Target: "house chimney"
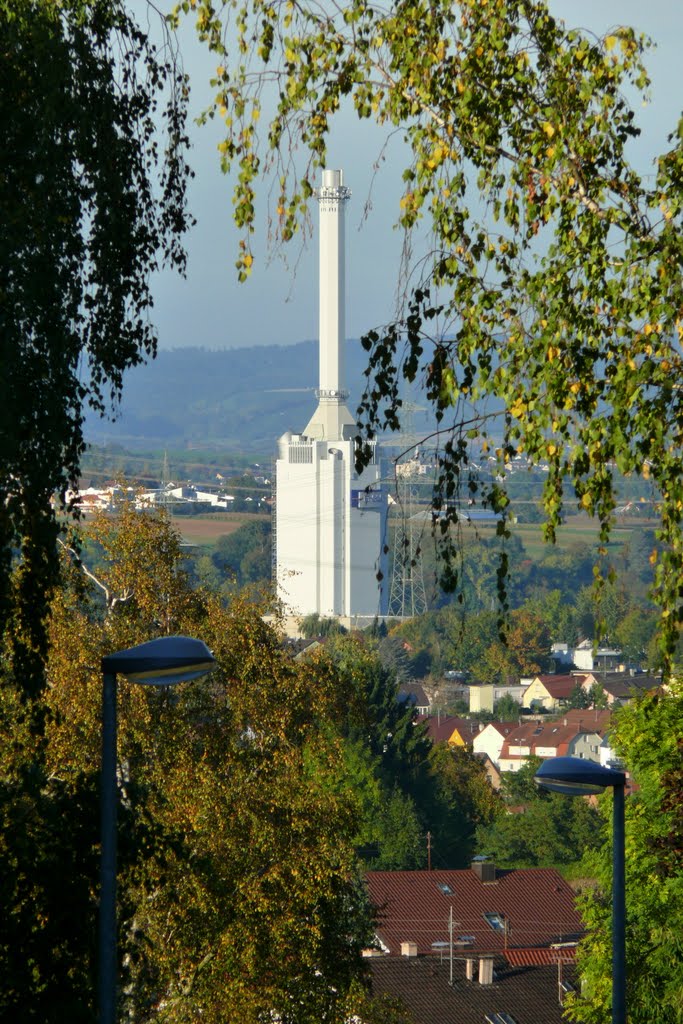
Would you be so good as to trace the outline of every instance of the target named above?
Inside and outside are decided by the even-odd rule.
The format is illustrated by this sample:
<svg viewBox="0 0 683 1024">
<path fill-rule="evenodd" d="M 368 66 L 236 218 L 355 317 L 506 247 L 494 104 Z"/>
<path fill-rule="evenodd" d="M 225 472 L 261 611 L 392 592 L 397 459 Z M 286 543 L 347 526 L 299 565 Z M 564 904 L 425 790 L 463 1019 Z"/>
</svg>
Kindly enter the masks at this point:
<svg viewBox="0 0 683 1024">
<path fill-rule="evenodd" d="M 401 942 L 400 948 L 401 952 L 401 956 L 410 957 L 417 957 L 417 944 L 412 941 Z"/>
<path fill-rule="evenodd" d="M 467 958 L 465 967 L 466 977 L 467 981 L 473 981 L 474 977 L 474 966 L 475 962 L 473 958 Z"/>
<path fill-rule="evenodd" d="M 483 986 L 491 985 L 493 981 L 493 956 L 481 956 L 479 959 L 479 984 Z"/>
<path fill-rule="evenodd" d="M 494 862 L 481 857 L 473 858 L 471 868 L 482 883 L 490 883 L 496 881 L 496 870 Z"/>
</svg>

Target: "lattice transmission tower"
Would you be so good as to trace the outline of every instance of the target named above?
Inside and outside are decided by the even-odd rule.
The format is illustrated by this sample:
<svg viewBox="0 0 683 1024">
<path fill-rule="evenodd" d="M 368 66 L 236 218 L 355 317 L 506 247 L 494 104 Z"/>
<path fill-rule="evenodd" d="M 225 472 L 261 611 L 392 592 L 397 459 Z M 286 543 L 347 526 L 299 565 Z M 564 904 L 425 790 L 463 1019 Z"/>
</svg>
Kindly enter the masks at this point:
<svg viewBox="0 0 683 1024">
<path fill-rule="evenodd" d="M 389 615 L 408 619 L 427 611 L 427 605 L 421 549 L 421 541 L 424 530 L 424 521 L 420 516 L 416 502 L 416 480 L 420 464 L 416 449 L 420 439 L 414 432 L 413 413 L 421 408 L 407 400 L 403 406 L 405 431 L 391 440 L 392 446 L 399 445 L 410 454 L 398 458 L 395 468 L 396 505 L 392 507 L 394 523 L 391 582 L 389 597 Z"/>
</svg>

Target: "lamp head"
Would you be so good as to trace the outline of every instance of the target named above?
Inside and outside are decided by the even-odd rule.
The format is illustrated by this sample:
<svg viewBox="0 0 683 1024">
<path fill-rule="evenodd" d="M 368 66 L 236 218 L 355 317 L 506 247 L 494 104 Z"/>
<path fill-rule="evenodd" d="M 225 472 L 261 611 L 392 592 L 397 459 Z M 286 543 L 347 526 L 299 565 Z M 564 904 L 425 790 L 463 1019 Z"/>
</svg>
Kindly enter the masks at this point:
<svg viewBox="0 0 683 1024">
<path fill-rule="evenodd" d="M 626 779 L 625 773 L 605 767 L 597 763 L 573 757 L 558 757 L 548 759 L 541 764 L 534 777 L 536 784 L 551 791 L 573 796 L 599 794 L 607 788 L 624 786 Z"/>
<path fill-rule="evenodd" d="M 148 685 L 169 685 L 198 678 L 212 670 L 217 665 L 210 650 L 203 641 L 184 636 L 169 636 L 158 638 L 106 656 L 102 658 L 101 666 L 103 674 L 108 675 L 122 674 L 132 681 Z"/>
</svg>

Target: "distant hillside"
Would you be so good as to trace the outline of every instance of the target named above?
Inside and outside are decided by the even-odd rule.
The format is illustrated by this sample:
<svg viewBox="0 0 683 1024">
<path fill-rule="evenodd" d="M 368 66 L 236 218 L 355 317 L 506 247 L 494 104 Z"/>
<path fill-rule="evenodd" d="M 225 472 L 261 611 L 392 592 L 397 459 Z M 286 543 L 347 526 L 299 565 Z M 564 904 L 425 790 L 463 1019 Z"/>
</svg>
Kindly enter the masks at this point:
<svg viewBox="0 0 683 1024">
<path fill-rule="evenodd" d="M 179 447 L 191 444 L 242 450 L 269 450 L 284 430 L 303 430 L 316 406 L 315 389 L 318 384 L 318 359 L 317 342 L 308 341 L 290 346 L 268 346 L 212 351 L 200 348 L 187 348 L 160 352 L 156 360 L 128 372 L 125 377 L 122 404 L 115 423 L 89 414 L 86 425 L 87 440 L 94 443 L 117 442 L 130 447 Z M 347 380 L 351 395 L 349 406 L 354 411 L 362 392 L 367 356 L 357 340 L 347 343 Z"/>
</svg>

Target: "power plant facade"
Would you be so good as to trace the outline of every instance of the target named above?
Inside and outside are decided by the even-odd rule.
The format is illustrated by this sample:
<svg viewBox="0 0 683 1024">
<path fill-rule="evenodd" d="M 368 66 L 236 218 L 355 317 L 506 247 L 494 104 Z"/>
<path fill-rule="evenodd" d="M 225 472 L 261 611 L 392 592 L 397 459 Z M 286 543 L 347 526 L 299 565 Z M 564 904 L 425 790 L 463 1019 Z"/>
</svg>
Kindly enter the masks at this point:
<svg viewBox="0 0 683 1024">
<path fill-rule="evenodd" d="M 276 466 L 275 550 L 277 595 L 287 615 L 296 616 L 317 615 L 338 617 L 356 623 L 386 614 L 387 596 L 386 561 L 383 549 L 386 544 L 387 495 L 382 486 L 378 453 L 361 475 L 354 470 L 356 424 L 347 407 L 344 366 L 345 328 L 345 207 L 351 195 L 340 170 L 324 170 L 321 188 L 316 192 L 319 208 L 319 381 L 317 409 L 302 433 L 287 432 L 279 439 Z"/>
</svg>

